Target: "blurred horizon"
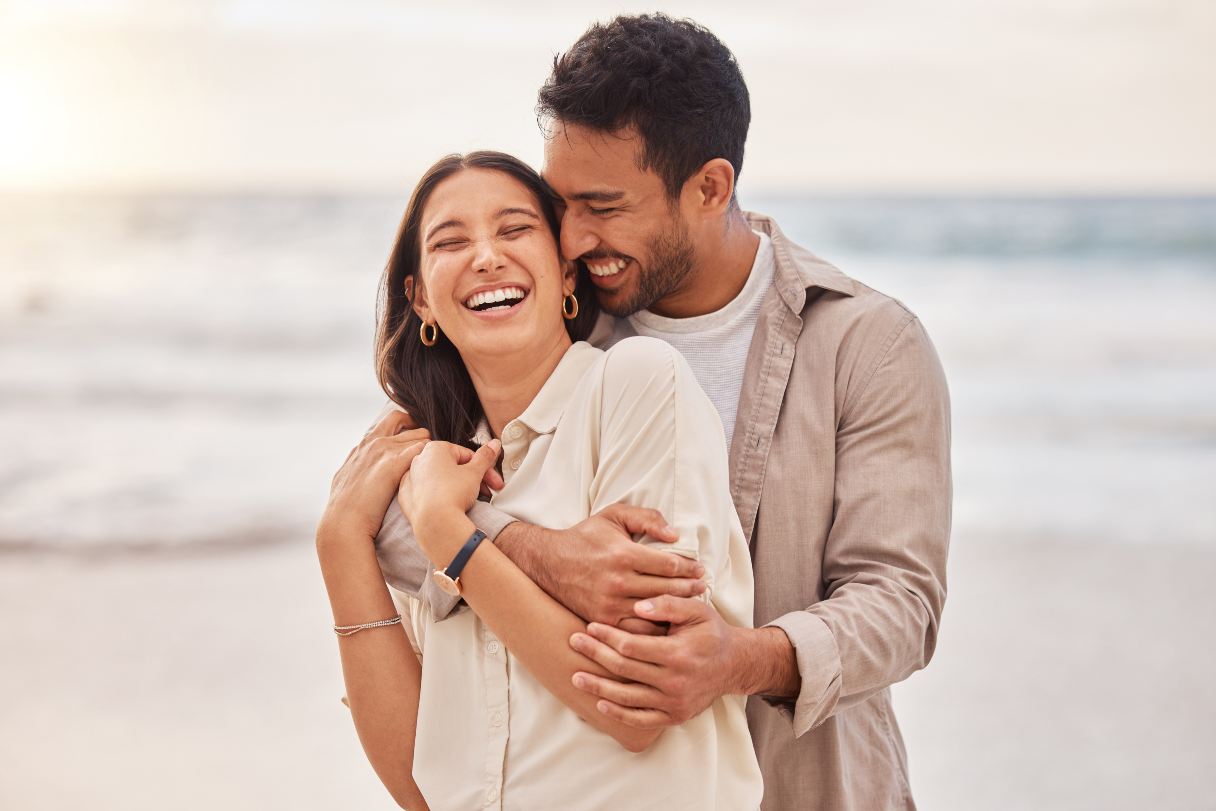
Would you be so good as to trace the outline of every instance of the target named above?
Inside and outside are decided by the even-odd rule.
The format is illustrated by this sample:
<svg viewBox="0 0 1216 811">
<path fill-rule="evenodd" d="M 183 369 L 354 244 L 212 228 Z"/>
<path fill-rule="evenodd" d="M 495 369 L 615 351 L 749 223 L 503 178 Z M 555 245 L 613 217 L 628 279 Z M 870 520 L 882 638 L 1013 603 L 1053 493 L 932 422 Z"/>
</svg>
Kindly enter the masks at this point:
<svg viewBox="0 0 1216 811">
<path fill-rule="evenodd" d="M 425 167 L 445 153 L 495 147 L 539 165 L 542 140 L 532 108 L 553 56 L 573 43 L 589 23 L 613 16 L 604 6 L 573 2 L 554 9 L 528 1 L 508 12 L 487 1 L 408 7 L 382 0 L 348 2 L 253 0 L 10 0 L 0 3 L 0 107 L 8 121 L 0 134 L 0 192 L 365 194 L 408 190 Z M 820 0 L 811 4 L 779 2 L 745 8 L 726 2 L 661 4 L 661 10 L 706 24 L 735 52 L 751 91 L 753 119 L 740 186 L 742 193 L 886 196 L 1205 196 L 1216 194 L 1216 98 L 1210 91 L 1216 72 L 1216 5 L 1199 0 L 1014 0 L 994 6 L 969 0 L 927 0 L 914 6 L 886 0 L 858 4 Z M 629 4 L 615 10 L 634 14 L 654 8 Z"/>
</svg>

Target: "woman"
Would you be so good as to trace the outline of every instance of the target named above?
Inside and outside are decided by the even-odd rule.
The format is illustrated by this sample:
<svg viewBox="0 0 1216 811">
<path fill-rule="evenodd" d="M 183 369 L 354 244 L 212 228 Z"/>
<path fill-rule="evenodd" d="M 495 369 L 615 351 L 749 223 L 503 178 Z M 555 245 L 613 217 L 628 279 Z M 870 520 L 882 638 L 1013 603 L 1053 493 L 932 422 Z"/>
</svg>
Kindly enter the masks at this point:
<svg viewBox="0 0 1216 811">
<path fill-rule="evenodd" d="M 502 449 L 502 486 L 491 498 L 503 510 L 531 523 L 567 527 L 618 501 L 654 507 L 670 518 L 681 539 L 662 548 L 699 559 L 706 571 L 707 595 L 730 623 L 751 624 L 752 584 L 747 548 L 729 495 L 725 447 L 717 415 L 678 352 L 660 341 L 633 337 L 604 352 L 584 343 L 595 313 L 589 287 L 557 253 L 558 222 L 551 193 L 533 170 L 510 156 L 484 152 L 441 160 L 421 180 L 408 206 L 385 276 L 378 357 L 382 386 L 426 429 L 404 430 L 400 414 L 390 414 L 357 446 L 337 475 L 318 533 L 318 552 L 335 619 L 349 703 L 364 749 L 381 779 L 402 807 L 440 809 L 756 809 L 763 793 L 740 696 L 725 696 L 698 717 L 665 732 L 630 728 L 596 711 L 596 698 L 572 685 L 575 672 L 608 673 L 567 644 L 585 623 L 547 595 L 491 544 L 482 542 L 466 514 Z M 396 495 L 443 587 L 461 594 L 468 607 L 437 623 L 422 604 L 412 605 L 404 633 L 371 544 L 388 503 Z M 481 449 L 467 447 L 480 432 Z"/>
</svg>

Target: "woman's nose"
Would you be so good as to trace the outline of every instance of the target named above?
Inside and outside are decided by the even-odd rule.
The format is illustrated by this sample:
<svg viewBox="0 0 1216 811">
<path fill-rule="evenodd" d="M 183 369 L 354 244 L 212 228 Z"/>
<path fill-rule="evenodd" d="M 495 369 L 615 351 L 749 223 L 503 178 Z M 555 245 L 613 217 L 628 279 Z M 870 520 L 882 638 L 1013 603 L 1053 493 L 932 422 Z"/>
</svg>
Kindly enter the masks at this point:
<svg viewBox="0 0 1216 811">
<path fill-rule="evenodd" d="M 503 256 L 495 239 L 486 239 L 477 243 L 473 259 L 473 269 L 478 272 L 488 272 L 500 269 L 504 266 Z"/>
</svg>

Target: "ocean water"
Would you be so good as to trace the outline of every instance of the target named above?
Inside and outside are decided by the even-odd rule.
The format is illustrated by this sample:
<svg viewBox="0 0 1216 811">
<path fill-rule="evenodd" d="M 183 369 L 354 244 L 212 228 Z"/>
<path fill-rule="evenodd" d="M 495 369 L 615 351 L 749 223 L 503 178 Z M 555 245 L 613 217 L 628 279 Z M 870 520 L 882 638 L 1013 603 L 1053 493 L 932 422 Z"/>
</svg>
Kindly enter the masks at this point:
<svg viewBox="0 0 1216 811">
<path fill-rule="evenodd" d="M 371 372 L 375 290 L 405 196 L 96 196 L 0 196 L 0 554 L 162 555 L 280 543 L 309 543 L 334 471 L 384 402 Z M 745 206 L 775 215 L 786 233 L 860 280 L 904 301 L 923 319 L 939 350 L 951 385 L 954 412 L 955 544 L 1095 540 L 1115 544 L 1216 545 L 1216 199 L 833 199 L 744 197 Z"/>
</svg>

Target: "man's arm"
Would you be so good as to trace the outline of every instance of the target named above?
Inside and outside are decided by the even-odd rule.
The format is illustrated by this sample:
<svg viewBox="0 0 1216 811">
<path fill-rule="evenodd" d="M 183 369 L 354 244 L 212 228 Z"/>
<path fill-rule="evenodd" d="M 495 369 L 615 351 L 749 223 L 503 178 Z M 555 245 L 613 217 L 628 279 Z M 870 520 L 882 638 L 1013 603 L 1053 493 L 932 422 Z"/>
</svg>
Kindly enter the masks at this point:
<svg viewBox="0 0 1216 811">
<path fill-rule="evenodd" d="M 719 695 L 733 693 L 762 695 L 790 716 L 797 736 L 815 727 L 836 712 L 860 702 L 926 665 L 932 655 L 945 596 L 945 571 L 950 521 L 949 411 L 947 386 L 936 354 L 917 319 L 909 319 L 874 365 L 874 373 L 845 404 L 837 434 L 835 518 L 823 559 L 827 598 L 755 630 L 729 627 L 710 607 L 666 596 L 637 606 L 638 617 L 672 624 L 668 637 L 651 641 L 597 623 L 571 638 L 572 646 L 616 675 L 639 683 L 621 684 L 587 674 L 576 674 L 581 687 L 601 697 L 601 712 L 641 727 L 681 723 L 704 709 Z"/>
<path fill-rule="evenodd" d="M 795 702 L 786 705 L 797 736 L 927 665 L 933 653 L 946 594 L 946 567 L 951 518 L 950 422 L 948 390 L 938 356 L 918 319 L 911 318 L 896 335 L 870 378 L 844 404 L 837 433 L 834 518 L 824 553 L 823 576 L 827 588 L 825 600 L 777 619 L 771 625 L 783 629 L 794 646 L 802 683 Z"/>
</svg>

